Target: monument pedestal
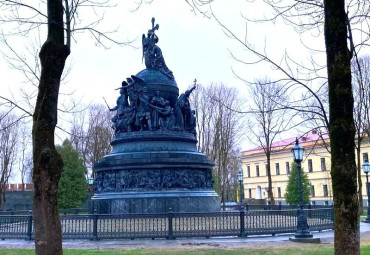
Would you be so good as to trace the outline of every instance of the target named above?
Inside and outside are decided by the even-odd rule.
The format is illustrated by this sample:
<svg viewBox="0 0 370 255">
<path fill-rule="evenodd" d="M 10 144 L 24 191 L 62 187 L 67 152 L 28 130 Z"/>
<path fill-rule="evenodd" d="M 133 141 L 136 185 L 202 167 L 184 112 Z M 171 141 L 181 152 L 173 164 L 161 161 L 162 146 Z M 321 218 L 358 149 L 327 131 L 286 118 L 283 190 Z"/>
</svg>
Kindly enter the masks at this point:
<svg viewBox="0 0 370 255">
<path fill-rule="evenodd" d="M 207 212 L 220 210 L 220 198 L 214 190 L 211 171 L 214 163 L 206 156 L 196 150 L 196 140 L 194 135 L 186 132 L 166 131 L 157 130 L 118 134 L 112 142 L 113 150 L 98 163 L 94 165 L 95 177 L 95 193 L 92 199 L 98 213 L 157 213 L 168 212 L 169 208 L 174 212 Z"/>
<path fill-rule="evenodd" d="M 95 195 L 93 199 L 98 212 L 101 213 L 111 213 L 115 214 L 126 213 L 155 213 L 168 212 L 170 207 L 175 212 L 193 212 L 216 211 L 220 210 L 219 196 L 212 190 L 207 191 L 176 191 L 154 192 L 137 192 L 115 193 L 110 193 L 99 195 Z"/>
</svg>

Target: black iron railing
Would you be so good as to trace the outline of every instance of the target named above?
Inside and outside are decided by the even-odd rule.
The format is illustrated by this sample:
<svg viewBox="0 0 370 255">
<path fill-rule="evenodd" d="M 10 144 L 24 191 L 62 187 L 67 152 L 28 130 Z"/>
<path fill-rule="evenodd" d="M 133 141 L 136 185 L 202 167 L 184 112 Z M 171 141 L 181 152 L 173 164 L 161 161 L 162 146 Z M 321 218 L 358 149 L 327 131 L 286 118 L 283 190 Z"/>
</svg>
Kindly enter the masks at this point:
<svg viewBox="0 0 370 255">
<path fill-rule="evenodd" d="M 86 239 L 97 240 L 101 239 L 148 238 L 164 238 L 173 239 L 179 237 L 200 237 L 223 236 L 235 236 L 244 237 L 254 235 L 273 235 L 281 233 L 295 233 L 297 224 L 297 209 L 277 210 L 254 210 L 246 211 L 243 207 L 240 211 L 228 211 L 197 213 L 175 213 L 171 211 L 167 213 L 153 214 L 102 214 L 68 215 L 60 214 L 63 237 L 65 239 Z M 0 238 L 23 238 L 29 240 L 33 239 L 33 218 L 31 213 L 28 215 L 16 215 L 12 214 L 4 215 L 0 215 Z M 322 209 L 305 209 L 308 220 L 308 224 L 311 231 L 319 231 L 333 228 L 333 208 L 324 208 Z"/>
</svg>

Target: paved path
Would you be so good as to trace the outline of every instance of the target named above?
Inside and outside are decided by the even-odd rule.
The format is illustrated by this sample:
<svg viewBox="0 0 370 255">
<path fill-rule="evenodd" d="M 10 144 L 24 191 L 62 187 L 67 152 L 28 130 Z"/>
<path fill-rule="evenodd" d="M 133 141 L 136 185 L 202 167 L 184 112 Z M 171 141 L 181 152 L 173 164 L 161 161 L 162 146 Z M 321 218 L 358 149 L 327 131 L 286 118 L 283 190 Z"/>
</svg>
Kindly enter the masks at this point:
<svg viewBox="0 0 370 255">
<path fill-rule="evenodd" d="M 175 240 L 157 239 L 139 239 L 129 240 L 125 239 L 115 240 L 102 240 L 98 241 L 82 240 L 67 240 L 63 241 L 63 249 L 89 249 L 93 250 L 112 249 L 118 249 L 122 250 L 133 249 L 140 249 L 149 248 L 160 249 L 162 248 L 169 249 L 232 249 L 254 247 L 255 248 L 261 247 L 265 248 L 281 246 L 287 248 L 300 246 L 303 244 L 298 244 L 294 242 L 290 242 L 289 238 L 295 236 L 291 234 L 286 235 L 266 236 L 251 236 L 246 238 L 230 237 L 197 238 L 179 238 Z M 5 240 L 0 240 L 0 249 L 11 248 L 34 249 L 34 241 L 27 241 L 19 239 L 7 239 Z M 321 239 L 321 243 L 333 243 L 333 231 L 324 231 L 322 232 L 314 232 L 314 237 Z M 370 224 L 360 222 L 361 239 L 370 239 Z M 313 244 L 304 244 L 308 246 Z"/>
</svg>

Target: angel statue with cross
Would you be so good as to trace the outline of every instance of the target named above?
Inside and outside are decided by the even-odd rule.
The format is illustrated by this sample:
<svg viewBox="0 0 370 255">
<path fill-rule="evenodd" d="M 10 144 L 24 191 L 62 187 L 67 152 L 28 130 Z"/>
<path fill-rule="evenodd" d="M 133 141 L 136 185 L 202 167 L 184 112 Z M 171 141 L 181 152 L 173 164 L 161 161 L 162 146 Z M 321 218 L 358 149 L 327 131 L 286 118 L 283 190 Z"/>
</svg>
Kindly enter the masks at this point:
<svg viewBox="0 0 370 255">
<path fill-rule="evenodd" d="M 173 80 L 174 78 L 172 71 L 168 69 L 168 68 L 165 63 L 161 50 L 156 44 L 159 40 L 157 35 L 155 34 L 155 30 L 159 30 L 159 26 L 157 23 L 154 27 L 155 18 L 152 18 L 152 27 L 149 31 L 148 29 L 147 38 L 144 33 L 142 36 L 143 53 L 143 57 L 145 61 L 146 68 L 149 69 L 156 69 L 163 73 L 165 75 L 170 79 Z"/>
</svg>

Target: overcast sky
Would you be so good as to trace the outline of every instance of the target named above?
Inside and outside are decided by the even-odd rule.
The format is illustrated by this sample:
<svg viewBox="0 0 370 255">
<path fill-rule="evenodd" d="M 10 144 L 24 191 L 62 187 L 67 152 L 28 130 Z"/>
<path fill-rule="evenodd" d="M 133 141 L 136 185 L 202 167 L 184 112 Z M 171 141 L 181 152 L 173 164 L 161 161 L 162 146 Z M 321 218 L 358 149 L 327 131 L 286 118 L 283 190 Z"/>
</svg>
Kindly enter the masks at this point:
<svg viewBox="0 0 370 255">
<path fill-rule="evenodd" d="M 76 96 L 83 94 L 86 101 L 102 102 L 102 95 L 113 103 L 118 92 L 113 90 L 118 87 L 125 78 L 137 73 L 146 67 L 142 62 L 141 35 L 151 28 L 151 18 L 154 17 L 159 25 L 157 33 L 159 40 L 158 44 L 162 50 L 168 67 L 172 70 L 181 91 L 185 89 L 196 77 L 201 84 L 208 84 L 212 82 L 222 82 L 231 86 L 242 85 L 241 81 L 235 78 L 231 70 L 236 69 L 242 75 L 256 78 L 267 75 L 270 70 L 252 70 L 252 67 L 242 67 L 231 58 L 228 49 L 249 58 L 247 53 L 239 51 L 243 48 L 227 37 L 215 21 L 194 13 L 185 1 L 172 1 L 156 0 L 149 4 L 143 4 L 137 11 L 133 11 L 136 7 L 135 1 L 119 1 L 117 7 L 106 9 L 101 28 L 107 31 L 118 27 L 118 32 L 112 36 L 117 39 L 123 41 L 136 39 L 132 44 L 136 49 L 128 46 L 120 47 L 109 43 L 110 49 L 98 48 L 90 34 L 76 34 L 68 61 L 72 68 L 63 89 L 76 90 Z M 252 25 L 248 27 L 248 39 L 258 47 L 265 44 L 265 38 L 270 52 L 278 50 L 283 52 L 295 38 L 288 35 L 289 29 L 279 30 L 273 25 L 264 25 L 262 30 L 254 29 Z M 240 15 L 251 11 L 255 14 L 262 10 L 244 10 L 245 6 L 243 1 L 234 0 L 232 5 L 227 1 L 219 1 L 213 7 L 215 12 L 222 21 L 243 37 L 247 25 Z M 0 65 L 3 81 L 13 89 L 19 86 L 19 78 L 9 68 L 4 61 L 0 59 Z M 21 51 L 29 41 L 25 37 L 24 41 L 16 41 Z M 83 19 L 85 13 L 81 12 L 79 16 Z M 41 35 L 42 42 L 46 35 Z"/>
<path fill-rule="evenodd" d="M 173 72 L 181 93 L 193 82 L 195 77 L 200 84 L 206 85 L 212 82 L 221 83 L 238 88 L 243 96 L 248 100 L 246 85 L 239 79 L 234 76 L 232 70 L 244 78 L 251 80 L 267 77 L 271 77 L 275 75 L 270 66 L 266 65 L 245 66 L 239 63 L 232 58 L 229 51 L 245 60 L 253 60 L 253 55 L 247 51 L 238 43 L 226 36 L 224 32 L 214 19 L 208 19 L 199 13 L 195 14 L 185 0 L 175 1 L 155 0 L 150 4 L 142 4 L 138 10 L 134 11 L 137 6 L 134 0 L 117 1 L 117 7 L 106 9 L 100 28 L 106 30 L 118 29 L 116 33 L 112 36 L 118 40 L 125 41 L 134 40 L 132 47 L 128 46 L 121 47 L 108 43 L 109 49 L 97 46 L 94 40 L 88 33 L 75 35 L 67 65 L 72 68 L 61 90 L 64 93 L 73 93 L 73 97 L 77 99 L 82 98 L 83 103 L 97 103 L 104 104 L 103 96 L 110 106 L 114 105 L 119 94 L 117 90 L 123 80 L 145 68 L 142 58 L 141 35 L 151 29 L 151 18 L 155 17 L 160 29 L 156 33 L 160 39 L 158 45 L 162 50 L 167 66 Z M 262 9 L 259 4 L 248 5 L 242 0 L 217 0 L 212 7 L 219 20 L 229 27 L 239 36 L 243 39 L 247 30 L 248 41 L 258 50 L 265 51 L 279 63 L 285 50 L 299 62 L 307 60 L 310 56 L 305 48 L 301 44 L 301 39 L 305 40 L 311 47 L 323 50 L 324 46 L 323 36 L 316 37 L 314 32 L 301 36 L 296 33 L 293 28 L 282 24 L 256 24 L 246 23 L 242 15 L 256 18 L 266 14 L 267 9 Z M 1 86 L 5 88 L 2 92 L 6 95 L 10 93 L 17 94 L 20 88 L 26 86 L 20 72 L 10 69 L 2 57 L 0 59 Z M 30 38 L 13 42 L 16 49 L 21 53 L 29 42 Z M 81 9 L 79 15 L 83 21 L 90 17 L 92 21 L 95 17 Z M 72 96 L 62 96 L 60 101 L 68 102 Z M 41 33 L 40 40 L 44 42 L 46 35 Z M 245 143 L 243 149 L 249 146 Z"/>
<path fill-rule="evenodd" d="M 122 81 L 128 77 L 136 74 L 145 68 L 142 58 L 141 35 L 151 29 L 151 18 L 155 17 L 160 29 L 156 33 L 159 38 L 158 45 L 162 50 L 167 66 L 173 72 L 181 94 L 196 78 L 200 84 L 207 85 L 211 83 L 223 83 L 229 86 L 238 88 L 242 97 L 248 102 L 248 95 L 246 85 L 232 73 L 232 69 L 240 76 L 251 81 L 262 78 L 280 76 L 268 65 L 244 65 L 232 58 L 230 52 L 242 60 L 247 61 L 253 60 L 254 56 L 239 43 L 229 38 L 216 21 L 205 17 L 199 13 L 195 14 L 185 0 L 170 1 L 160 0 L 155 0 L 150 4 L 143 4 L 135 11 L 137 5 L 134 0 L 117 1 L 117 7 L 104 9 L 104 18 L 98 28 L 104 31 L 117 29 L 116 33 L 111 35 L 118 41 L 133 41 L 132 45 L 121 47 L 108 43 L 109 49 L 97 46 L 95 41 L 88 33 L 80 34 L 75 34 L 67 64 L 71 69 L 65 81 L 61 87 L 60 103 L 69 103 L 71 99 L 80 100 L 84 104 L 93 103 L 104 104 L 103 96 L 112 108 L 119 94 L 116 88 L 120 87 Z M 243 40 L 247 38 L 253 48 L 267 54 L 278 63 L 282 63 L 285 51 L 299 63 L 304 62 L 308 63 L 311 55 L 307 49 L 302 46 L 302 41 L 311 48 L 322 51 L 314 54 L 319 63 L 325 65 L 324 42 L 323 35 L 314 31 L 301 35 L 296 33 L 293 28 L 282 23 L 259 24 L 246 22 L 242 15 L 252 18 L 257 18 L 268 14 L 268 9 L 261 7 L 259 0 L 254 5 L 242 0 L 216 0 L 212 6 L 214 12 L 220 21 L 228 27 Z M 4 58 L 0 58 L 0 71 L 1 95 L 19 97 L 20 88 L 33 90 L 30 85 L 26 83 L 22 73 L 9 67 Z M 23 38 L 8 38 L 17 53 L 24 54 L 35 37 L 30 35 Z M 83 22 L 96 20 L 96 14 L 80 9 L 79 16 Z M 255 146 L 246 140 L 240 145 L 244 150 Z M 41 44 L 46 38 L 46 34 L 41 31 L 40 36 Z M 1 30 L 9 30 L 10 25 L 2 25 Z M 59 120 L 59 125 L 66 125 L 62 116 Z M 65 133 L 60 133 L 61 140 L 69 136 Z M 293 136 L 297 135 L 292 133 L 286 136 Z M 101 13 L 101 9 L 96 12 Z M 0 45 L 1 49 L 5 47 Z"/>
</svg>

